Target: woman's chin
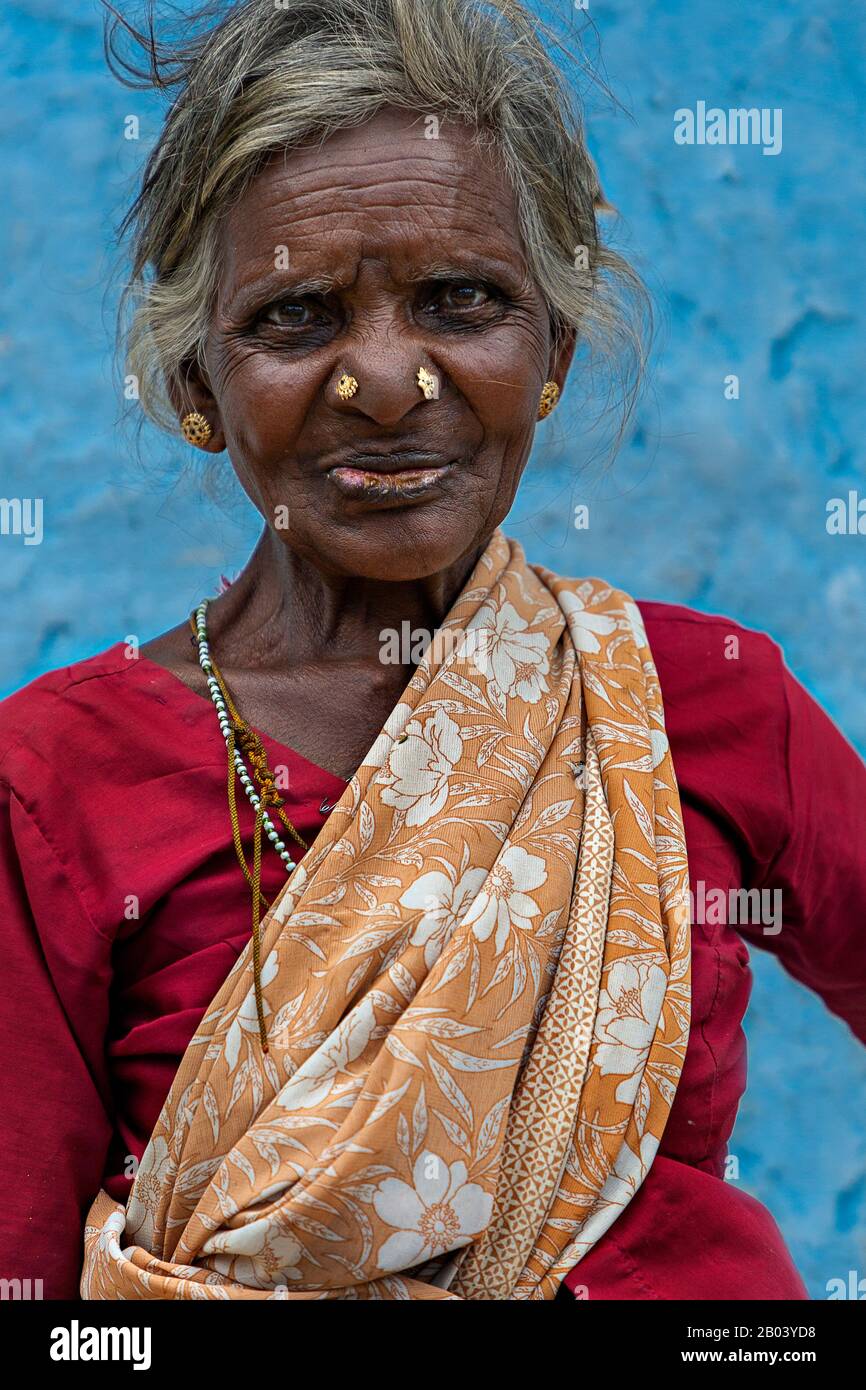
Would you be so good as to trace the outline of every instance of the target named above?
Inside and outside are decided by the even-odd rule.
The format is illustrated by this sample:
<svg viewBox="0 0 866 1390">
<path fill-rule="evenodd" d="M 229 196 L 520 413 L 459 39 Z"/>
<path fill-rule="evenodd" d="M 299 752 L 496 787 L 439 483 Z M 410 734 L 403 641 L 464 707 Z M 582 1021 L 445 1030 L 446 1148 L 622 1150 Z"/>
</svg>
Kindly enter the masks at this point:
<svg viewBox="0 0 866 1390">
<path fill-rule="evenodd" d="M 480 513 L 467 509 L 455 519 L 453 507 L 429 505 L 380 507 L 345 519 L 344 523 L 317 530 L 316 536 L 285 536 L 287 543 L 323 570 L 373 581 L 408 582 L 420 580 L 445 572 L 487 542 L 488 534 L 482 529 Z"/>
</svg>

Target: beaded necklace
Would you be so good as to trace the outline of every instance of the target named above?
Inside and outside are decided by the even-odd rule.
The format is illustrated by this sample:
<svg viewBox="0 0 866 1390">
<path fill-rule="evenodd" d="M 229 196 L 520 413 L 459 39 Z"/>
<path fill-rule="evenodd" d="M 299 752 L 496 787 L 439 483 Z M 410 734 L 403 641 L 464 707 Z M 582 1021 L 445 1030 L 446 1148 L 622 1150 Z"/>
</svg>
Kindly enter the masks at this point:
<svg viewBox="0 0 866 1390">
<path fill-rule="evenodd" d="M 241 718 L 209 649 L 206 619 L 208 600 L 204 600 L 190 617 L 190 623 L 197 648 L 199 663 L 204 674 L 226 745 L 228 757 L 228 796 L 235 851 L 252 893 L 252 930 L 255 996 L 260 1038 L 263 1052 L 268 1052 L 261 979 L 260 943 L 261 910 L 271 906 L 261 892 L 261 855 L 263 830 L 280 857 L 289 876 L 297 866 L 267 810 L 273 808 L 290 835 L 305 852 L 309 848 L 288 817 L 267 760 L 267 755 L 259 737 Z M 238 821 L 235 779 L 240 781 L 255 815 L 255 823 L 252 868 L 247 864 Z M 244 760 L 245 753 L 253 773 L 251 777 Z"/>
</svg>

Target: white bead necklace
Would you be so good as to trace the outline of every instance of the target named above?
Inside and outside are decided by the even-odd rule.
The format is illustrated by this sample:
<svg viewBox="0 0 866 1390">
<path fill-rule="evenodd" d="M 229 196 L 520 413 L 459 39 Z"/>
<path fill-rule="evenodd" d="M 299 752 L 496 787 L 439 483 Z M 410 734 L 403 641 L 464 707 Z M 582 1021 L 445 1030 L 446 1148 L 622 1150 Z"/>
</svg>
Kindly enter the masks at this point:
<svg viewBox="0 0 866 1390">
<path fill-rule="evenodd" d="M 206 614 L 209 600 L 204 600 L 196 610 L 197 647 L 199 663 L 205 676 L 216 711 L 220 729 L 228 747 L 231 735 L 231 719 L 211 663 L 207 637 Z M 283 862 L 288 874 L 297 866 L 266 810 L 260 810 L 261 799 L 239 751 L 235 745 L 233 754 L 235 769 L 254 812 L 262 816 L 262 824 L 267 836 Z"/>
</svg>

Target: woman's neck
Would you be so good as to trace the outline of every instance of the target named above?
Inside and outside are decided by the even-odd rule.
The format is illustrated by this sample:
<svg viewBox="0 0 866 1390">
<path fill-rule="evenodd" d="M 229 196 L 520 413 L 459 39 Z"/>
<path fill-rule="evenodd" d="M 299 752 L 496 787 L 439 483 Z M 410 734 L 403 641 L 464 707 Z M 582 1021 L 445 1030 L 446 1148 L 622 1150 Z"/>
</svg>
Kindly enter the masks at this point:
<svg viewBox="0 0 866 1390">
<path fill-rule="evenodd" d="M 322 660 L 355 662 L 380 659 L 384 633 L 410 631 L 414 644 L 415 634 L 432 633 L 441 624 L 467 580 L 484 547 L 458 559 L 444 571 L 411 581 L 392 581 L 328 573 L 291 550 L 266 527 L 242 573 L 212 605 L 208 626 L 228 665 L 274 671 L 285 670 Z"/>
</svg>

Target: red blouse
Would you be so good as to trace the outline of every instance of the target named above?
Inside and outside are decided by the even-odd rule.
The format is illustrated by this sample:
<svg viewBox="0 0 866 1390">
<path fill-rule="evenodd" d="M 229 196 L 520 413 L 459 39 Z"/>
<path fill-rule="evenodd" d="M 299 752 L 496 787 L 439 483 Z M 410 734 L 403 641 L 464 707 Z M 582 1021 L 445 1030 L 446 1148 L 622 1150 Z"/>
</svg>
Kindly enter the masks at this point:
<svg viewBox="0 0 866 1390">
<path fill-rule="evenodd" d="M 233 850 L 226 798 L 224 746 L 211 703 L 147 658 L 127 659 L 119 643 L 101 655 L 45 675 L 0 704 L 0 925 L 5 982 L 0 1023 L 0 1277 L 42 1278 L 45 1298 L 77 1297 L 83 1218 L 100 1184 L 122 1201 L 131 1186 L 129 1155 L 140 1159 L 187 1042 L 249 935 L 250 897 Z M 866 1042 L 866 765 L 787 669 L 776 643 L 729 620 L 650 601 L 640 604 L 661 683 L 668 731 L 682 799 L 696 921 L 693 930 L 693 1016 L 685 1066 L 658 1157 L 639 1193 L 566 1282 L 593 1298 L 806 1298 L 774 1220 L 758 1202 L 723 1178 L 726 1148 L 746 1079 L 746 1044 L 741 1025 L 751 986 L 745 940 L 772 951 Z M 308 843 L 324 823 L 320 803 L 338 798 L 343 782 L 264 735 L 271 766 L 288 768 L 287 811 Z M 780 891 L 784 923 L 726 925 L 718 893 L 741 888 Z M 270 851 L 264 859 L 264 891 L 270 898 L 284 881 L 281 863 Z M 253 817 L 241 804 L 242 827 L 249 847 Z"/>
</svg>

